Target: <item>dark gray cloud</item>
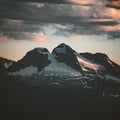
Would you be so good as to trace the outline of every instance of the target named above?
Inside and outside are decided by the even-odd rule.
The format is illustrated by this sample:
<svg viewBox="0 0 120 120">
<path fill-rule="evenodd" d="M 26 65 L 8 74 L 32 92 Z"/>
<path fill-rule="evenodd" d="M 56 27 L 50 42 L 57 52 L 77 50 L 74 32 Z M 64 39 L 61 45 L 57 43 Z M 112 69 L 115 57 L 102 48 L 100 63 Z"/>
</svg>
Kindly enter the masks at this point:
<svg viewBox="0 0 120 120">
<path fill-rule="evenodd" d="M 54 34 L 57 36 L 64 36 L 68 37 L 74 35 L 76 36 L 81 35 L 106 35 L 109 37 L 107 38 L 113 40 L 118 39 L 116 40 L 120 39 L 120 31 L 106 31 L 103 29 L 98 28 L 94 26 L 95 27 L 88 26 L 90 27 L 75 27 L 63 30 L 64 29 L 60 30 L 61 29 L 57 30 L 58 31 Z"/>
<path fill-rule="evenodd" d="M 13 38 L 17 40 L 26 39 L 31 39 L 32 32 L 37 34 L 41 33 L 45 35 L 47 34 L 45 30 L 43 28 L 44 26 L 48 26 L 51 24 L 58 24 L 66 27 L 65 28 L 65 29 L 61 31 L 61 27 L 56 28 L 54 25 L 54 27 L 56 30 L 55 35 L 61 35 L 66 36 L 73 33 L 76 34 L 89 34 L 87 35 L 96 34 L 94 35 L 108 34 L 112 39 L 115 38 L 120 38 L 119 30 L 115 31 L 107 31 L 99 27 L 102 26 L 116 26 L 120 24 L 119 21 L 119 16 L 114 16 L 113 14 L 109 14 L 106 12 L 110 10 L 107 10 L 105 5 L 94 4 L 94 5 L 89 4 L 81 5 L 73 5 L 67 4 L 71 2 L 67 0 L 39 0 L 35 0 L 33 4 L 33 0 L 28 0 L 24 1 L 20 0 L 8 0 L 3 0 L 5 1 L 0 1 L 0 34 L 6 36 L 10 38 Z M 44 4 L 46 3 L 57 3 L 55 4 Z M 60 3 L 62 4 L 57 4 Z"/>
<path fill-rule="evenodd" d="M 30 41 L 45 41 L 50 39 L 51 37 L 50 36 L 45 34 L 46 33 L 36 33 L 22 32 L 5 32 L 1 34 L 0 35 L 0 41 L 3 41 L 1 42 L 10 40 L 14 41 L 12 40 L 17 41 L 21 41 L 25 40 Z"/>
<path fill-rule="evenodd" d="M 17 32 L 32 32 L 30 33 L 34 32 L 45 31 L 41 28 L 40 24 L 39 26 L 34 24 L 27 24 L 26 22 L 19 20 L 4 19 L 0 20 L 0 32 L 10 32 L 8 31 Z"/>
<path fill-rule="evenodd" d="M 15 40 L 29 40 L 30 38 L 28 35 L 23 32 L 5 32 L 1 35 L 6 36 L 10 41 L 10 39 Z"/>
<path fill-rule="evenodd" d="M 111 40 L 115 39 L 119 39 L 120 41 L 120 31 L 111 31 L 107 34 L 110 36 L 108 36 Z"/>
<path fill-rule="evenodd" d="M 86 0 L 86 2 L 83 0 L 0 0 L 1 4 L 3 2 L 10 2 L 14 3 L 12 2 L 17 3 L 31 3 L 29 2 L 34 3 L 40 3 L 49 4 L 47 3 L 52 4 L 71 4 L 75 5 L 88 6 L 93 6 L 94 3 L 94 6 L 97 2 L 101 1 L 99 2 L 101 2 L 107 7 L 115 8 L 116 9 L 120 9 L 120 0 L 101 0 L 97 1 L 99 0 L 93 0 L 89 2 L 88 1 L 90 0 Z"/>
<path fill-rule="evenodd" d="M 67 0 L 0 0 L 3 1 L 16 2 L 35 2 L 39 3 L 37 2 L 46 3 L 50 3 L 61 4 L 59 3 L 63 4 L 68 3 L 70 2 Z"/>
<path fill-rule="evenodd" d="M 40 3 L 52 3 L 52 4 L 79 4 L 79 5 L 82 5 L 82 4 L 85 5 L 85 1 L 84 0 L 0 0 L 0 2 L 19 2 L 19 3 L 23 3 L 23 2 L 34 2 L 34 3 L 36 2 L 36 3 L 39 3 L 40 2 Z M 109 4 L 112 4 L 113 2 L 116 2 L 117 5 L 119 5 L 119 0 L 98 0 L 104 2 L 105 4 L 108 4 L 108 3 L 105 2 L 109 2 Z M 90 2 L 86 2 L 86 5 L 92 5 L 91 1 Z M 93 0 L 93 3 L 96 3 L 95 0 Z M 87 3 L 91 3 L 91 4 L 87 4 Z M 88 0 L 85 0 L 88 1 Z M 83 1 L 84 1 L 84 2 Z M 84 3 L 84 4 L 83 3 Z"/>
<path fill-rule="evenodd" d="M 89 6 L 91 5 L 92 7 L 92 4 L 96 4 L 96 1 L 98 0 L 93 0 L 93 3 L 87 3 L 85 5 L 85 2 L 81 2 L 85 0 L 78 1 L 80 0 L 0 0 L 0 2 L 12 2 L 25 3 L 26 2 L 27 3 L 31 2 L 38 3 L 43 3 L 47 4 L 45 3 L 54 4 L 76 4 L 86 6 L 86 5 Z M 99 0 L 103 2 L 103 4 L 104 4 L 108 7 L 117 8 L 115 9 L 120 9 L 120 1 L 118 0 Z"/>
<path fill-rule="evenodd" d="M 119 38 L 120 36 L 120 34 L 117 33 L 115 32 L 108 32 L 103 29 L 98 27 L 98 25 L 92 25 L 91 23 L 87 23 L 87 25 L 86 26 L 82 25 L 78 26 L 72 25 L 72 24 L 67 26 L 65 29 L 60 28 L 58 29 L 57 30 L 55 34 L 55 35 L 59 36 L 57 35 L 62 36 L 69 36 L 73 34 L 74 35 L 102 35 L 106 34 L 110 37 L 108 38 L 113 38 L 111 39 L 115 38 Z M 115 33 L 117 34 L 115 36 Z"/>
<path fill-rule="evenodd" d="M 0 2 L 12 2 L 25 3 L 30 3 L 30 2 L 34 3 L 38 3 L 51 4 L 67 4 L 80 5 L 84 6 L 93 5 L 88 3 L 84 4 L 76 2 L 73 0 L 0 0 Z M 83 1 L 84 1 L 85 0 L 83 0 Z"/>
</svg>

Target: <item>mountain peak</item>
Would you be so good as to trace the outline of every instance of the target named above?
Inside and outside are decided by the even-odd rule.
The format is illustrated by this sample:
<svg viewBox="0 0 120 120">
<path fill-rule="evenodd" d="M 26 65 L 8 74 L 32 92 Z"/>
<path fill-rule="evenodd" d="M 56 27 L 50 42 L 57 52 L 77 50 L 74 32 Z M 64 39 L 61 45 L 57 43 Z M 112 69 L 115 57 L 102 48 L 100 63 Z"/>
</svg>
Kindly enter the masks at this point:
<svg viewBox="0 0 120 120">
<path fill-rule="evenodd" d="M 103 58 L 109 58 L 106 54 L 102 53 L 95 53 L 96 56 Z"/>
<path fill-rule="evenodd" d="M 36 48 L 30 51 L 31 52 L 35 52 L 43 54 L 45 53 L 49 53 L 48 49 L 41 47 L 37 48 Z M 29 52 L 28 51 L 28 53 L 29 53 Z"/>
<path fill-rule="evenodd" d="M 64 43 L 62 43 L 57 46 L 57 47 L 64 48 L 68 48 L 72 49 L 70 46 Z"/>
<path fill-rule="evenodd" d="M 55 47 L 52 53 L 57 54 L 55 53 L 60 54 L 67 53 L 68 51 L 75 52 L 71 47 L 63 43 L 59 44 L 56 48 Z"/>
<path fill-rule="evenodd" d="M 97 58 L 99 61 L 104 60 L 110 59 L 109 58 L 106 54 L 102 53 L 99 52 L 94 54 L 87 52 L 85 53 L 80 53 L 81 55 L 88 58 L 88 59 L 92 59 L 92 60 L 96 61 Z M 94 58 L 93 59 L 93 57 L 94 57 Z"/>
<path fill-rule="evenodd" d="M 69 46 L 64 43 L 62 43 L 57 46 L 62 47 L 64 47 Z"/>
<path fill-rule="evenodd" d="M 76 53 L 78 52 L 75 51 L 69 46 L 63 43 L 62 43 L 55 48 L 54 49 L 52 53 L 53 54 L 56 56 L 56 60 L 61 63 L 65 63 L 66 65 L 70 66 L 74 69 L 80 72 L 82 72 L 82 70 L 76 57 Z"/>
<path fill-rule="evenodd" d="M 31 71 L 31 69 L 35 70 L 39 71 L 37 72 L 44 70 L 49 65 L 51 70 L 51 65 L 55 70 L 54 65 L 59 65 L 64 64 L 69 67 L 79 72 L 83 75 L 87 74 L 91 74 L 90 73 L 95 75 L 96 73 L 105 74 L 113 76 L 120 78 L 120 66 L 115 63 L 111 60 L 109 58 L 106 54 L 100 53 L 94 53 L 96 54 L 88 53 L 81 53 L 79 54 L 69 46 L 63 43 L 61 43 L 55 48 L 54 49 L 52 53 L 51 53 L 45 48 L 41 47 L 35 48 L 32 50 L 26 53 L 26 54 L 23 58 L 12 65 L 11 66 L 11 61 L 7 63 L 6 60 L 1 60 L 1 67 L 1 71 L 3 71 L 4 73 L 5 68 L 9 68 L 6 70 L 9 72 L 14 72 L 24 70 L 24 71 L 27 70 Z M 6 61 L 5 62 L 2 62 L 2 61 Z M 0 59 L 2 59 L 1 57 Z"/>
</svg>

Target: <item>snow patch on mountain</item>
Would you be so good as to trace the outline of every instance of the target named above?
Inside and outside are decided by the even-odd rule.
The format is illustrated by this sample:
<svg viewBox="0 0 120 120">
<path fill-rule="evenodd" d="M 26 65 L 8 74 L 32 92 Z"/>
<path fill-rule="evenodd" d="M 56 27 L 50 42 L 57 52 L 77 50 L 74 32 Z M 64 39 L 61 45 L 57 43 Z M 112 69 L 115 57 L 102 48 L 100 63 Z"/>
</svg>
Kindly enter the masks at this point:
<svg viewBox="0 0 120 120">
<path fill-rule="evenodd" d="M 113 76 L 109 75 L 105 75 L 105 78 L 108 80 L 114 80 L 120 82 L 120 78 L 117 78 Z"/>
<path fill-rule="evenodd" d="M 12 65 L 12 62 L 6 63 L 8 62 L 4 63 L 4 67 L 7 69 L 8 68 Z"/>
<path fill-rule="evenodd" d="M 58 53 L 66 53 L 66 49 L 64 45 L 63 47 L 57 48 L 54 50 Z"/>
<path fill-rule="evenodd" d="M 91 70 L 97 71 L 99 68 L 100 67 L 96 64 L 91 63 L 86 60 L 84 60 L 84 59 L 77 56 L 77 59 L 81 66 L 83 71 L 88 71 L 88 69 L 93 69 Z"/>
<path fill-rule="evenodd" d="M 69 66 L 68 66 L 65 64 L 64 63 L 52 62 L 52 63 L 48 65 L 48 66 L 44 68 L 44 71 L 47 73 L 51 73 L 49 74 L 53 73 L 55 74 L 60 73 L 64 73 L 60 75 L 62 75 L 66 74 L 67 76 L 67 74 L 71 76 L 81 76 L 81 73 L 75 70 Z M 53 75 L 54 74 L 52 74 L 52 75 Z"/>
<path fill-rule="evenodd" d="M 92 70 L 96 72 L 97 73 L 99 71 L 105 71 L 106 70 L 105 67 L 99 64 L 87 59 L 87 58 L 84 57 L 77 53 L 75 53 L 78 61 L 80 65 L 81 66 L 83 71 L 88 72 L 86 71 Z"/>
<path fill-rule="evenodd" d="M 55 55 L 53 54 L 48 53 L 48 60 L 50 60 L 52 62 L 57 62 L 55 58 Z"/>
<path fill-rule="evenodd" d="M 120 95 L 116 94 L 118 95 L 110 94 L 108 95 L 115 98 L 120 97 Z"/>
<path fill-rule="evenodd" d="M 38 68 L 34 66 L 30 66 L 28 67 L 27 67 L 18 71 L 10 73 L 8 74 L 15 75 L 28 76 L 36 74 L 38 72 Z"/>
</svg>

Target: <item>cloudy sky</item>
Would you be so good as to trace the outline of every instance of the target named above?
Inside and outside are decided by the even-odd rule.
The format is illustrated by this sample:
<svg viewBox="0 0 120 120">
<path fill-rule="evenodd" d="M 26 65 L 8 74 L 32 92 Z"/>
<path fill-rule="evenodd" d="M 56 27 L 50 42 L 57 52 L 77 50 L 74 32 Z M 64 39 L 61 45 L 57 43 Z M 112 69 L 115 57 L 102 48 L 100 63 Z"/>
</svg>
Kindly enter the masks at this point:
<svg viewBox="0 0 120 120">
<path fill-rule="evenodd" d="M 11 59 L 16 61 L 20 59 L 24 56 L 26 52 L 36 47 L 44 47 L 48 48 L 50 53 L 54 47 L 61 43 L 65 43 L 69 45 L 78 52 L 89 52 L 93 53 L 100 52 L 107 54 L 112 60 L 116 62 L 120 65 L 120 0 L 0 0 L 0 56 Z"/>
</svg>

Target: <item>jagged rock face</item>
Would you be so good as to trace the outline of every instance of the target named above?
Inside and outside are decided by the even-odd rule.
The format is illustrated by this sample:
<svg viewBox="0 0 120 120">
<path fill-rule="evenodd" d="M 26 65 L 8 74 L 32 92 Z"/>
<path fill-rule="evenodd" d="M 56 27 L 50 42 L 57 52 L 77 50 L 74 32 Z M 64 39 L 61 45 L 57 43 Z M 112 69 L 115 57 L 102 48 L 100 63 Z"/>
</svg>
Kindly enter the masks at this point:
<svg viewBox="0 0 120 120">
<path fill-rule="evenodd" d="M 81 72 L 82 73 L 83 72 L 80 66 L 78 60 L 77 62 L 76 54 L 74 53 L 76 53 L 73 49 L 68 46 L 64 44 L 61 44 L 55 48 L 52 53 L 53 54 L 55 54 L 57 61 L 60 62 L 67 64 L 67 65 L 72 67 L 74 69 Z"/>
<path fill-rule="evenodd" d="M 89 53 L 81 53 L 81 55 L 88 59 L 93 61 L 105 67 L 107 74 L 109 74 L 113 76 L 115 76 L 119 78 L 120 78 L 120 66 L 115 63 L 109 59 L 107 55 L 100 53 L 93 54 Z"/>
<path fill-rule="evenodd" d="M 7 69 L 11 66 L 12 66 L 13 63 L 15 63 L 15 61 L 10 60 L 0 57 L 0 74 L 3 73 L 5 73 Z"/>
<path fill-rule="evenodd" d="M 28 66 L 34 66 L 38 67 L 39 71 L 41 70 L 50 63 L 50 60 L 48 60 L 48 55 L 49 51 L 45 48 L 37 48 L 33 49 L 33 50 L 28 52 L 22 59 L 17 62 L 18 63 L 12 64 L 14 65 L 10 67 L 9 70 L 10 72 L 15 71 L 17 71 L 24 68 Z"/>
</svg>

